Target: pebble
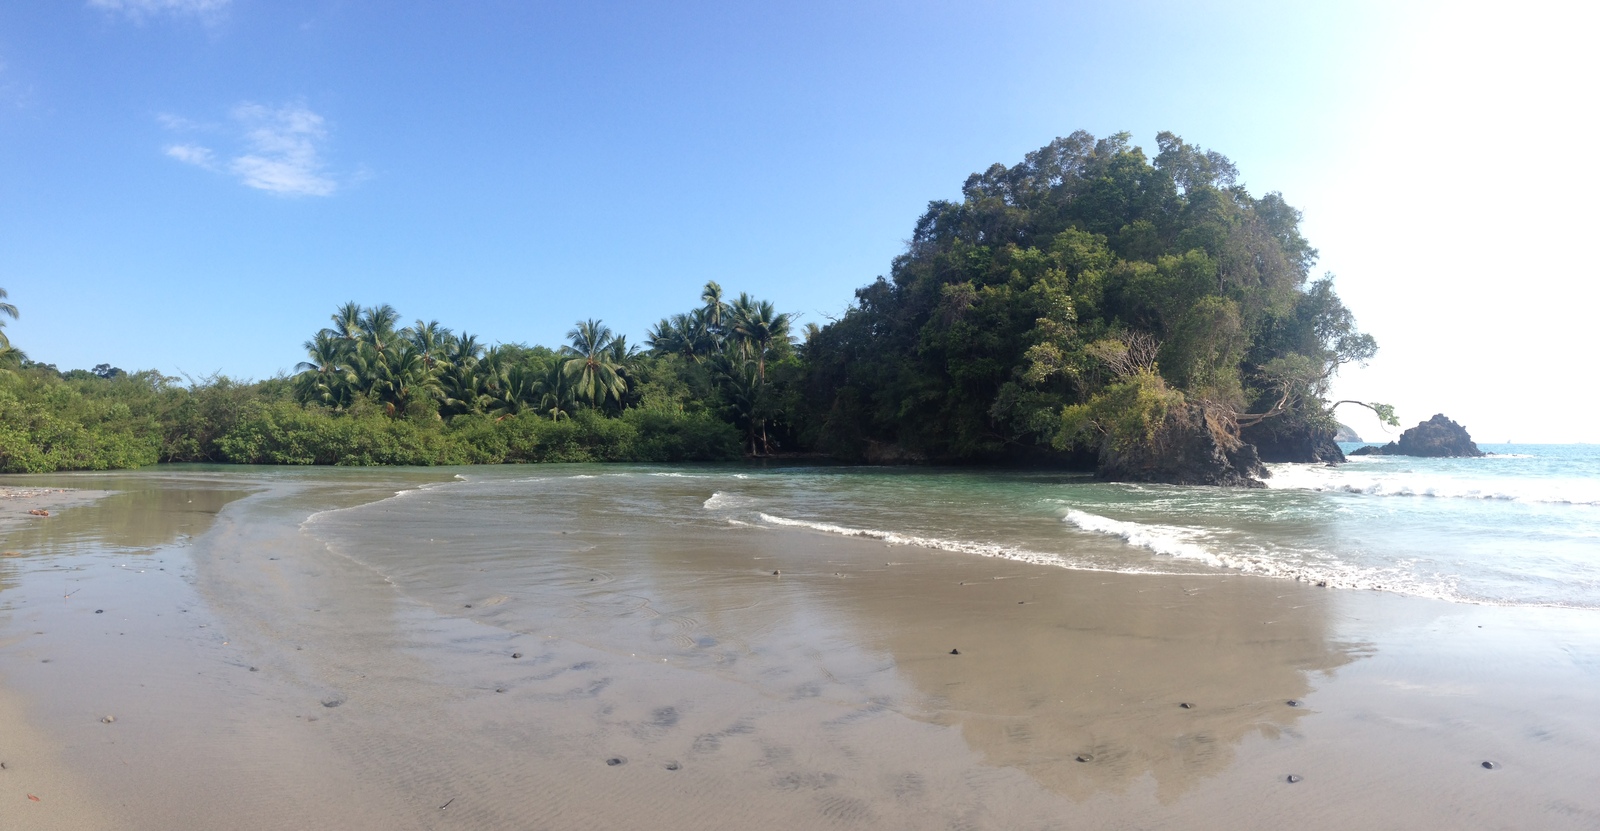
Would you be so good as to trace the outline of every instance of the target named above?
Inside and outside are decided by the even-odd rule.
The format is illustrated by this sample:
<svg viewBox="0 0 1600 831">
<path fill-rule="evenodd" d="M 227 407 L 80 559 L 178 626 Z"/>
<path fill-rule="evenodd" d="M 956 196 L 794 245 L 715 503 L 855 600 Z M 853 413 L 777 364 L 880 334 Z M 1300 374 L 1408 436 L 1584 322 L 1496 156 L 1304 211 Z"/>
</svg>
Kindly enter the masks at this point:
<svg viewBox="0 0 1600 831">
<path fill-rule="evenodd" d="M 1291 774 L 1286 777 L 1286 782 L 1293 784 L 1302 781 L 1302 777 L 1298 775 Z"/>
<path fill-rule="evenodd" d="M 606 760 L 606 764 L 609 766 L 619 766 L 626 763 L 626 759 L 622 757 L 611 757 Z"/>
<path fill-rule="evenodd" d="M 665 769 L 671 771 L 675 771 L 680 770 L 681 766 L 678 762 L 674 761 L 669 761 L 664 765 Z"/>
<path fill-rule="evenodd" d="M 497 693 L 502 693 L 506 692 L 506 688 L 502 687 L 500 687 L 495 689 L 496 694 Z"/>
<path fill-rule="evenodd" d="M 321 702 L 325 708 L 335 708 L 340 706 L 344 703 L 343 699 L 335 698 L 329 698 L 331 699 L 326 699 Z"/>
<path fill-rule="evenodd" d="M 259 671 L 257 667 L 253 666 L 252 666 L 248 668 L 250 672 L 257 672 Z"/>
<path fill-rule="evenodd" d="M 959 655 L 961 654 L 958 649 L 953 649 L 948 653 L 951 655 Z"/>
<path fill-rule="evenodd" d="M 1481 762 L 1481 767 L 1487 770 L 1493 770 L 1499 768 L 1500 764 L 1496 762 L 1488 760 Z"/>
<path fill-rule="evenodd" d="M 1089 754 L 1080 754 L 1076 757 L 1076 761 L 1082 763 L 1086 763 L 1092 761 L 1093 757 Z"/>
<path fill-rule="evenodd" d="M 515 652 L 510 656 L 514 659 L 519 659 L 524 656 L 519 652 Z"/>
<path fill-rule="evenodd" d="M 1179 704 L 1179 708 L 1186 709 L 1193 709 L 1195 706 L 1187 702 L 1183 702 Z"/>
<path fill-rule="evenodd" d="M 775 570 L 771 573 L 775 576 L 781 576 L 781 571 L 779 570 Z"/>
<path fill-rule="evenodd" d="M 102 609 L 97 609 L 94 614 L 103 614 L 104 610 Z"/>
<path fill-rule="evenodd" d="M 1286 702 L 1287 706 L 1293 707 L 1297 707 L 1301 706 L 1301 702 L 1295 699 L 1291 699 Z"/>
<path fill-rule="evenodd" d="M 115 717 L 111 715 L 107 715 L 101 719 L 102 723 L 107 723 L 107 724 L 115 722 Z"/>
</svg>

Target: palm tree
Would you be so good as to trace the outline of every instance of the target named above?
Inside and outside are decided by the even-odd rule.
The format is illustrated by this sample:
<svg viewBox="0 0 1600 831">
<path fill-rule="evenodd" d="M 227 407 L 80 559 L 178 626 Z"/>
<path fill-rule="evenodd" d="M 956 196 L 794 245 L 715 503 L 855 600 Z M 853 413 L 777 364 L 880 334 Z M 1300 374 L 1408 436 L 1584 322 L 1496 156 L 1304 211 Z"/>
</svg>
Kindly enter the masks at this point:
<svg viewBox="0 0 1600 831">
<path fill-rule="evenodd" d="M 296 379 L 297 397 L 303 402 L 315 401 L 338 408 L 348 406 L 356 379 L 344 363 L 345 347 L 333 331 L 324 330 L 304 344 L 309 360 L 300 362 L 295 368 L 299 374 Z"/>
<path fill-rule="evenodd" d="M 380 353 L 390 349 L 396 339 L 395 325 L 399 319 L 399 313 L 389 304 L 363 309 L 359 322 L 360 340 Z"/>
<path fill-rule="evenodd" d="M 410 343 L 402 341 L 398 346 L 381 355 L 379 360 L 373 363 L 373 382 L 370 393 L 385 405 L 386 412 L 391 416 L 404 414 L 415 401 L 437 399 L 442 391 L 438 380 L 425 364 L 421 354 Z"/>
<path fill-rule="evenodd" d="M 354 301 L 350 301 L 338 307 L 331 319 L 334 325 L 332 331 L 340 340 L 352 343 L 359 339 L 361 330 L 362 306 Z"/>
<path fill-rule="evenodd" d="M 614 337 L 610 329 L 595 319 L 578 322 L 568 335 L 572 345 L 562 350 L 570 356 L 563 369 L 572 379 L 576 395 L 598 409 L 608 397 L 620 402 L 627 386 L 612 358 L 610 350 Z"/>
<path fill-rule="evenodd" d="M 554 363 L 549 368 L 539 386 L 540 393 L 538 411 L 550 417 L 552 421 L 558 421 L 563 418 L 570 418 L 575 403 L 573 386 L 563 366 L 559 363 Z"/>
<path fill-rule="evenodd" d="M 407 328 L 403 333 L 421 354 L 425 363 L 431 370 L 443 359 L 454 339 L 450 329 L 444 327 L 436 320 L 425 323 L 419 319 L 412 326 Z"/>
<path fill-rule="evenodd" d="M 727 304 L 723 301 L 724 293 L 722 288 L 716 281 L 708 281 L 703 289 L 701 297 L 706 321 L 719 338 L 723 328 L 725 314 L 728 310 Z"/>
<path fill-rule="evenodd" d="M 530 409 L 538 398 L 539 392 L 539 379 L 536 372 L 523 364 L 509 367 L 502 378 L 495 395 L 489 399 L 488 410 L 501 418 L 517 415 Z"/>
<path fill-rule="evenodd" d="M 8 302 L 0 302 L 0 315 L 7 316 L 14 320 L 19 318 L 19 312 L 16 306 Z M 5 321 L 0 318 L 0 349 L 11 349 L 9 339 L 4 332 Z M 6 290 L 0 287 L 0 301 L 8 296 Z M 15 362 L 20 364 L 20 358 Z"/>
<path fill-rule="evenodd" d="M 721 386 L 726 410 L 736 424 L 743 426 L 750 455 L 756 455 L 767 446 L 765 427 L 765 384 L 758 376 L 756 368 L 751 362 L 740 359 L 730 351 L 717 358 L 716 366 L 721 377 Z"/>
<path fill-rule="evenodd" d="M 755 301 L 741 294 L 731 319 L 731 328 L 746 358 L 753 352 L 757 364 L 758 376 L 765 383 L 765 365 L 767 353 L 775 343 L 789 344 L 792 339 L 790 335 L 790 315 L 786 313 L 776 313 L 774 304 L 769 301 Z"/>
</svg>

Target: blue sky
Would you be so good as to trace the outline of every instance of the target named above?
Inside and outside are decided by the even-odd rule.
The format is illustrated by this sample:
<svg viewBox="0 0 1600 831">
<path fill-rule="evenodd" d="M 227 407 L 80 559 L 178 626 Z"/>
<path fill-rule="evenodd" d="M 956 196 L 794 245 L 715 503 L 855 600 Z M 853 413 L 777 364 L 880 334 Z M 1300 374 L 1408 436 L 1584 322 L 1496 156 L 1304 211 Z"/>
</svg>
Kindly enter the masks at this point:
<svg viewBox="0 0 1600 831">
<path fill-rule="evenodd" d="M 307 339 L 341 301 L 382 302 L 490 340 L 557 344 L 576 319 L 598 317 L 636 341 L 652 321 L 693 305 L 706 279 L 762 296 L 819 324 L 850 302 L 853 289 L 886 272 L 928 200 L 955 197 L 965 176 L 1075 130 L 1128 131 L 1147 148 L 1161 129 L 1231 156 L 1254 193 L 1277 189 L 1306 213 L 1305 229 L 1359 320 L 1381 343 L 1377 361 L 1340 379 L 1340 394 L 1396 402 L 1408 423 L 1444 410 L 1486 440 L 1600 440 L 1577 368 L 1596 356 L 1585 312 L 1597 300 L 1583 242 L 1594 234 L 1596 174 L 1562 155 L 1589 125 L 1595 73 L 1593 13 L 1531 3 L 1491 16 L 1444 3 L 998 3 L 610 4 L 292 0 L 13 0 L 0 7 L 0 282 L 23 314 L 6 332 L 37 361 L 261 378 L 293 368 Z"/>
</svg>

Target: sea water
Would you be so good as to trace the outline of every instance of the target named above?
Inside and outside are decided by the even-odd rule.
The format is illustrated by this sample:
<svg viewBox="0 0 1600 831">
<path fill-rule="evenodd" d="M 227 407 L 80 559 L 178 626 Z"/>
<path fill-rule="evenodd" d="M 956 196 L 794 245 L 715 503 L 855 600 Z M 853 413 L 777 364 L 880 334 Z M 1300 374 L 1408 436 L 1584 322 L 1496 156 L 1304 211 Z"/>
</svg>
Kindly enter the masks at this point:
<svg viewBox="0 0 1600 831">
<path fill-rule="evenodd" d="M 1164 486 L 1098 482 L 1088 475 L 956 468 L 876 468 L 837 466 L 672 466 L 584 465 L 464 469 L 456 482 L 428 488 L 428 525 L 395 526 L 396 536 L 446 534 L 448 526 L 470 527 L 489 545 L 492 525 L 511 516 L 506 539 L 515 539 L 515 517 L 533 512 L 569 512 L 574 525 L 627 521 L 633 535 L 653 523 L 684 523 L 856 537 L 883 543 L 886 561 L 922 556 L 1010 559 L 1068 569 L 1302 581 L 1336 590 L 1376 590 L 1476 604 L 1600 608 L 1600 448 L 1587 445 L 1486 445 L 1483 458 L 1355 457 L 1341 466 L 1274 464 L 1265 489 Z M 392 519 L 362 528 L 361 534 L 382 536 Z"/>
</svg>

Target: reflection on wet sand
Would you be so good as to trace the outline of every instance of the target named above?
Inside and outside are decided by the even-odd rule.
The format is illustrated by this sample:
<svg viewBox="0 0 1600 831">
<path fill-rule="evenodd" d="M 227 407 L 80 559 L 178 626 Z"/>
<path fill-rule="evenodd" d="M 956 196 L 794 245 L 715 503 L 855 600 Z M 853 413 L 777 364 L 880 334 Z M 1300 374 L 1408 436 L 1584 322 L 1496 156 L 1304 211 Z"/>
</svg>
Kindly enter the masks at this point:
<svg viewBox="0 0 1600 831">
<path fill-rule="evenodd" d="M 900 671 L 923 694 L 930 721 L 959 726 L 968 743 L 991 764 L 1020 768 L 1050 789 L 1081 800 L 1101 791 L 1123 792 L 1149 774 L 1161 802 L 1169 802 L 1228 768 L 1242 739 L 1255 732 L 1274 739 L 1308 712 L 1299 702 L 1311 691 L 1313 673 L 1328 672 L 1355 659 L 1360 648 L 1328 642 L 1327 606 L 1296 587 L 1244 579 L 1060 575 L 1041 570 L 1015 573 L 1017 579 L 917 584 L 914 591 L 852 604 L 871 635 L 893 653 Z"/>
<path fill-rule="evenodd" d="M 967 743 L 991 765 L 1020 769 L 1049 789 L 1081 800 L 1101 791 L 1122 793 L 1148 775 L 1164 803 L 1228 768 L 1245 736 L 1290 731 L 1307 710 L 1286 704 L 1310 693 L 1313 675 L 1353 661 L 1358 649 L 1328 641 L 1328 593 L 1294 584 L 1241 578 L 1095 574 L 917 549 L 801 531 L 732 527 L 697 516 L 704 488 L 658 480 L 643 488 L 565 483 L 486 482 L 428 492 L 360 508 L 318 522 L 316 532 L 436 608 L 518 632 L 553 632 L 626 653 L 646 651 L 761 687 L 781 698 L 821 697 L 869 702 L 941 725 L 958 726 Z"/>
<path fill-rule="evenodd" d="M 133 553 L 146 552 L 205 531 L 225 505 L 248 494 L 249 490 L 221 489 L 212 484 L 174 480 L 153 475 L 130 475 L 102 485 L 114 491 L 92 502 L 63 511 L 43 521 L 21 523 L 5 534 L 5 548 L 27 556 L 76 552 L 96 545 L 109 545 Z"/>
</svg>

